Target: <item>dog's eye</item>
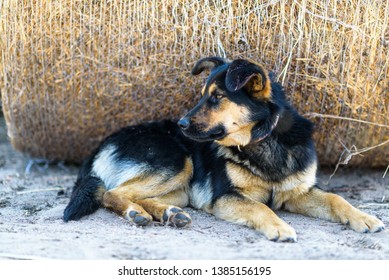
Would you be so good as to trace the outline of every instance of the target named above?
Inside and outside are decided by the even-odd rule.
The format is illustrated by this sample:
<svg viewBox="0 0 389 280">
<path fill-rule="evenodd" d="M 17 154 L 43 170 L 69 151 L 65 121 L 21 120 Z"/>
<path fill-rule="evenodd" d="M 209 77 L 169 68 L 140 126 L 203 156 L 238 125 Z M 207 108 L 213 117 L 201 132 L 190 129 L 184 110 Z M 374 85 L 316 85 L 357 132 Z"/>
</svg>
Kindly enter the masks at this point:
<svg viewBox="0 0 389 280">
<path fill-rule="evenodd" d="M 223 98 L 225 96 L 219 93 L 215 93 L 214 95 L 215 99 L 219 99 L 218 100 Z"/>
<path fill-rule="evenodd" d="M 220 100 L 220 99 L 224 98 L 224 95 L 223 95 L 219 93 L 216 92 L 214 93 L 210 96 L 209 101 L 214 104 L 218 103 Z"/>
</svg>

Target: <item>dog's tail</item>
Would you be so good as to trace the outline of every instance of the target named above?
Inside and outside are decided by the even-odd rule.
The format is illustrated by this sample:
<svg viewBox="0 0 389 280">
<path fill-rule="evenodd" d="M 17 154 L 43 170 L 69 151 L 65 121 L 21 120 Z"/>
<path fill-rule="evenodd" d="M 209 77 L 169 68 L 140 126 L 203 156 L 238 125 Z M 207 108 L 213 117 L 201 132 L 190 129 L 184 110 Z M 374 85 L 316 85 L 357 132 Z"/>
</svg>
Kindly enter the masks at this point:
<svg viewBox="0 0 389 280">
<path fill-rule="evenodd" d="M 103 196 L 106 190 L 101 179 L 90 175 L 85 177 L 79 177 L 77 180 L 73 189 L 69 204 L 67 206 L 64 211 L 63 221 L 67 222 L 70 220 L 78 220 L 84 216 L 91 214 L 97 210 L 101 205 Z"/>
</svg>

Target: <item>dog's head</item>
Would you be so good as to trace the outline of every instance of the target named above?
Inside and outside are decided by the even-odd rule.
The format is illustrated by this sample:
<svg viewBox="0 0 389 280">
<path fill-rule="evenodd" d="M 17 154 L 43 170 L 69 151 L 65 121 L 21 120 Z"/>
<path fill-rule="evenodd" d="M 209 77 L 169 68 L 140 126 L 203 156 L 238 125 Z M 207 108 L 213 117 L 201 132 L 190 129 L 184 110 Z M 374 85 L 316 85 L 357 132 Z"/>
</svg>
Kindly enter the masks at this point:
<svg viewBox="0 0 389 280">
<path fill-rule="evenodd" d="M 218 57 L 208 57 L 198 61 L 192 70 L 192 75 L 197 75 L 207 69 L 211 71 L 201 91 L 201 98 L 198 104 L 183 117 L 179 120 L 178 124 L 186 136 L 194 140 L 201 141 L 215 141 L 221 145 L 228 146 L 244 146 L 254 141 L 259 141 L 269 135 L 277 123 L 278 119 L 277 115 L 273 113 L 272 104 L 272 86 L 267 71 L 261 66 L 253 62 L 247 60 L 239 59 L 230 62 Z"/>
</svg>

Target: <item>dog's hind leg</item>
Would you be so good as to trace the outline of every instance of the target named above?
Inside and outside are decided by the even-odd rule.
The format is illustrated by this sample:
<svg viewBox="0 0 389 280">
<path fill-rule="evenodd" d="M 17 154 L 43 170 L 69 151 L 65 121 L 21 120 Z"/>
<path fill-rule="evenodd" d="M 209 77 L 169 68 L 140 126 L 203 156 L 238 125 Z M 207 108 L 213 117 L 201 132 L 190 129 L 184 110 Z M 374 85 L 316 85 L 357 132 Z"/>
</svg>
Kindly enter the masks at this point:
<svg viewBox="0 0 389 280">
<path fill-rule="evenodd" d="M 265 235 L 270 240 L 284 242 L 296 242 L 296 235 L 295 230 L 273 212 L 269 207 L 264 204 L 242 196 L 234 195 L 225 195 L 216 200 L 213 206 L 212 213 L 216 216 L 222 219 L 239 224 L 245 225 L 255 229 Z"/>
<path fill-rule="evenodd" d="M 193 171 L 192 162 L 190 158 L 186 158 L 183 169 L 173 175 L 161 169 L 150 174 L 142 174 L 129 180 L 121 185 L 106 192 L 103 198 L 103 205 L 138 225 L 146 225 L 154 218 L 159 221 L 170 223 L 178 227 L 182 227 L 191 222 L 189 215 L 182 211 L 181 207 L 187 206 L 188 202 L 188 198 L 187 191 Z"/>
<path fill-rule="evenodd" d="M 188 205 L 188 195 L 186 191 L 182 189 L 178 189 L 167 194 L 159 197 L 146 199 L 135 202 L 142 206 L 149 213 L 154 217 L 154 219 L 163 223 L 177 227 L 185 227 L 191 223 L 191 219 L 190 215 L 181 209 L 182 208 Z"/>
<path fill-rule="evenodd" d="M 137 204 L 133 202 L 130 196 L 123 195 L 122 191 L 118 191 L 115 189 L 105 193 L 103 197 L 103 206 L 114 211 L 119 215 L 139 226 L 144 226 L 148 224 L 152 221 L 152 217 L 144 208 Z"/>
</svg>

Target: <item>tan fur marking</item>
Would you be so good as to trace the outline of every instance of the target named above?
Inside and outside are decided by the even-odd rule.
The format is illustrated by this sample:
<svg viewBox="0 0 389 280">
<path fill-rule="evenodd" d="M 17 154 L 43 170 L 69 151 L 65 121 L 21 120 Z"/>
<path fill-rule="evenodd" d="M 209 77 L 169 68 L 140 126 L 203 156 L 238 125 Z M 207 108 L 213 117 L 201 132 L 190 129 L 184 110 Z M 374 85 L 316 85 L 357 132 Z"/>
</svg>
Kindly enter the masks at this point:
<svg viewBox="0 0 389 280">
<path fill-rule="evenodd" d="M 231 163 L 227 163 L 226 166 L 227 175 L 233 184 L 238 189 L 241 194 L 253 200 L 265 203 L 270 197 L 270 190 L 274 187 L 270 183 L 263 180 L 258 176 L 255 175 L 247 169 L 240 166 L 241 165 Z"/>
<path fill-rule="evenodd" d="M 279 183 L 275 184 L 274 183 L 273 206 L 274 209 L 279 209 L 283 203 L 292 197 L 302 194 L 306 193 L 309 189 L 315 185 L 316 181 L 316 174 L 317 166 L 315 162 L 305 170 L 294 174 L 289 176 Z"/>
<path fill-rule="evenodd" d="M 214 83 L 210 85 L 208 89 L 208 94 L 212 94 L 217 88 L 217 85 Z M 201 91 L 201 95 L 204 96 L 207 85 L 208 84 L 204 85 Z"/>
<path fill-rule="evenodd" d="M 176 189 L 181 189 L 187 192 L 189 185 L 190 180 L 193 175 L 193 163 L 191 158 L 186 158 L 184 167 L 181 172 L 176 175 L 176 176 L 167 182 L 168 183 L 170 182 L 178 188 Z"/>
<path fill-rule="evenodd" d="M 263 66 L 254 61 L 250 59 L 247 59 L 247 60 L 261 68 L 266 78 L 266 80 L 265 84 L 263 84 L 263 80 L 261 75 L 259 74 L 254 76 L 245 86 L 248 91 L 252 93 L 254 97 L 259 99 L 270 100 L 271 98 L 271 90 L 272 92 L 271 82 L 269 77 L 268 72 Z"/>
<path fill-rule="evenodd" d="M 318 189 L 313 189 L 304 193 L 292 195 L 285 203 L 285 209 L 292 212 L 299 213 L 309 216 L 325 219 L 335 222 L 340 222 L 344 224 L 349 224 L 352 229 L 358 232 L 375 232 L 381 230 L 384 226 L 382 222 L 376 218 L 365 213 L 359 210 L 354 207 L 344 199 L 338 195 L 330 193 L 327 193 Z"/>
<path fill-rule="evenodd" d="M 263 97 L 263 98 L 267 99 L 271 99 L 271 90 L 272 92 L 271 82 L 269 77 L 266 73 L 266 78 L 267 78 L 264 89 L 262 90 L 261 94 Z"/>
<path fill-rule="evenodd" d="M 118 187 L 109 192 L 113 191 L 131 199 L 133 201 L 138 200 L 164 195 L 174 190 L 188 188 L 189 181 L 193 173 L 193 169 L 192 160 L 187 157 L 183 170 L 173 177 L 169 178 L 164 174 L 155 174 L 144 177 L 138 177 L 130 180 L 124 183 Z"/>
<path fill-rule="evenodd" d="M 271 98 L 271 92 L 272 88 L 271 87 L 271 83 L 266 71 L 262 70 L 266 73 L 266 81 L 264 86 L 263 83 L 262 76 L 258 74 L 253 77 L 246 85 L 248 89 L 248 91 L 252 93 L 254 97 L 259 99 L 270 100 Z"/>
<path fill-rule="evenodd" d="M 155 175 L 151 175 L 144 177 L 137 177 L 130 180 L 113 189 L 108 191 L 107 193 L 112 192 L 116 193 L 122 197 L 126 197 L 132 201 L 145 198 L 162 195 L 172 190 L 175 186 L 168 184 L 166 184 L 167 180 L 164 174 L 157 174 Z"/>
<path fill-rule="evenodd" d="M 239 164 L 232 163 L 230 162 L 226 164 L 226 171 L 231 181 L 239 190 L 242 194 L 257 201 L 264 202 L 268 201 L 272 189 L 273 191 L 273 203 L 272 207 L 275 209 L 279 209 L 284 202 L 295 196 L 306 193 L 315 183 L 316 177 L 316 163 L 314 163 L 304 171 L 291 175 L 280 182 L 273 182 L 264 180 L 259 176 L 255 174 L 256 170 L 251 170 L 249 164 L 244 162 L 240 162 L 234 157 L 228 155 L 229 149 L 219 149 L 218 155 L 219 154 L 238 161 Z"/>
<path fill-rule="evenodd" d="M 201 95 L 204 96 L 205 90 L 206 89 L 206 85 L 204 85 L 201 91 Z"/>
<path fill-rule="evenodd" d="M 136 207 L 134 201 L 144 200 L 145 199 L 165 196 L 169 197 L 169 193 L 174 192 L 177 190 L 181 191 L 185 193 L 189 185 L 190 179 L 193 173 L 193 166 L 191 158 L 187 158 L 183 169 L 175 176 L 171 178 L 166 178 L 165 174 L 152 175 L 145 177 L 138 177 L 124 183 L 118 187 L 108 191 L 104 194 L 103 201 L 103 205 L 122 215 L 126 215 L 126 210 L 130 207 Z"/>
<path fill-rule="evenodd" d="M 222 123 L 231 128 L 229 129 L 237 129 L 239 125 L 247 123 L 250 113 L 249 109 L 243 106 L 237 104 L 228 100 L 227 98 L 223 98 L 220 103 L 218 110 L 214 110 L 210 111 L 209 120 L 212 126 L 217 124 Z"/>
<path fill-rule="evenodd" d="M 251 142 L 251 134 L 252 128 L 256 124 L 248 121 L 250 113 L 249 109 L 243 106 L 239 106 L 239 105 L 226 99 L 222 99 L 219 109 L 215 111 L 211 111 L 209 117 L 209 121 L 210 127 L 216 126 L 218 124 L 223 124 L 227 131 L 228 135 L 224 138 L 216 142 L 224 146 L 244 146 Z"/>
<path fill-rule="evenodd" d="M 214 83 L 210 85 L 208 91 L 209 94 L 211 94 L 215 91 L 216 91 L 218 87 L 216 87 L 218 86 Z"/>
<path fill-rule="evenodd" d="M 157 220 L 161 221 L 164 213 L 166 209 L 170 207 L 175 206 L 182 208 L 187 206 L 189 201 L 188 195 L 186 191 L 180 190 L 176 190 L 163 196 L 159 197 L 136 201 L 136 203 L 140 205 Z"/>
<path fill-rule="evenodd" d="M 255 123 L 249 121 L 250 112 L 248 108 L 239 105 L 230 101 L 226 98 L 221 99 L 219 107 L 216 109 L 209 109 L 205 106 L 198 111 L 195 116 L 192 117 L 192 122 L 201 127 L 205 131 L 221 124 L 226 128 L 228 135 L 224 139 L 217 141 L 220 145 L 229 146 L 244 146 L 251 142 L 251 132 Z M 216 90 L 217 86 L 212 83 L 210 90 Z"/>
<path fill-rule="evenodd" d="M 259 231 L 269 239 L 273 240 L 284 241 L 290 240 L 291 241 L 296 239 L 296 234 L 294 229 L 276 215 L 272 210 L 262 203 L 257 202 L 247 198 L 227 197 L 225 196 L 216 201 L 213 210 L 214 215 L 222 219 L 251 227 Z"/>
<path fill-rule="evenodd" d="M 104 194 L 103 199 L 103 206 L 113 211 L 119 215 L 131 221 L 134 221 L 130 214 L 133 211 L 135 211 L 137 216 L 142 216 L 145 221 L 149 222 L 152 220 L 152 216 L 141 206 L 133 202 L 129 198 L 120 196 L 120 194 L 110 191 L 109 191 Z"/>
<path fill-rule="evenodd" d="M 239 146 L 243 147 L 249 144 L 251 140 L 251 131 L 255 124 L 253 123 L 247 124 L 249 125 L 244 126 L 236 131 L 228 132 L 229 133 L 225 138 L 215 141 L 220 145 L 229 147 L 230 146 Z"/>
<path fill-rule="evenodd" d="M 128 197 L 121 196 L 121 195 L 122 194 L 111 191 L 109 191 L 104 194 L 103 199 L 103 206 L 113 211 L 119 215 L 124 216 L 126 216 L 128 209 L 130 208 L 140 213 L 146 213 L 146 211 L 140 206 L 131 201 Z"/>
</svg>

